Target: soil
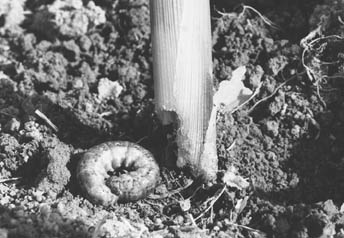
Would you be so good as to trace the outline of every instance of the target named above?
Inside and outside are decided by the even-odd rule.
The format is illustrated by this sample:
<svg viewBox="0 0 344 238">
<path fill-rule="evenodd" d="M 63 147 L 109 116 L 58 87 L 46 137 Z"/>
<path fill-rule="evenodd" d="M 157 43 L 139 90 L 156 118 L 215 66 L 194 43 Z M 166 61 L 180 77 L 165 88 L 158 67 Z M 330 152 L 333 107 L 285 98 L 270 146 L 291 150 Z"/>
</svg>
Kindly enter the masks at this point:
<svg viewBox="0 0 344 238">
<path fill-rule="evenodd" d="M 219 183 L 201 185 L 197 180 L 190 186 L 192 178 L 189 174 L 176 168 L 164 158 L 171 135 L 166 137 L 167 129 L 160 125 L 154 111 L 149 8 L 148 0 L 64 1 L 4 1 L 4 9 L 0 7 L 0 231 L 0 237 L 243 237 L 309 238 L 344 237 L 344 126 L 343 39 L 343 1 L 326 0 L 230 1 L 211 0 L 213 39 L 213 68 L 215 84 L 230 78 L 233 70 L 242 65 L 247 67 L 245 86 L 260 91 L 250 102 L 233 113 L 219 113 L 217 120 L 217 141 L 219 161 Z M 75 175 L 76 165 L 84 151 L 93 146 L 109 140 L 125 140 L 138 143 L 153 153 L 161 167 L 161 182 L 152 194 L 139 202 L 117 204 L 110 207 L 96 206 L 84 198 Z M 250 184 L 248 188 L 226 187 L 220 180 L 220 173 L 234 166 Z M 321 24 L 320 36 L 338 35 L 329 41 L 325 39 L 308 46 L 306 54 L 300 44 L 301 40 Z M 261 15 L 242 4 L 253 7 L 267 18 Z M 42 112 L 56 127 L 37 112 Z"/>
</svg>

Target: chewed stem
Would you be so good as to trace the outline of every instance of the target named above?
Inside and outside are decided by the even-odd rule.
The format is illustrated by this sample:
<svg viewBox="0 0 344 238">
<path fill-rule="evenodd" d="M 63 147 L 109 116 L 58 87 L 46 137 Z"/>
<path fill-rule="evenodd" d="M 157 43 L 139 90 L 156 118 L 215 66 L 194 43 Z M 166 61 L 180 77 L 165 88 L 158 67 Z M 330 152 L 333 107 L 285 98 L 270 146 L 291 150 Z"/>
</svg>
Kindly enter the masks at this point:
<svg viewBox="0 0 344 238">
<path fill-rule="evenodd" d="M 212 117 L 213 101 L 212 61 L 211 54 L 212 47 L 210 21 L 210 5 L 209 0 L 151 0 L 151 16 L 154 82 L 156 110 L 163 124 L 174 123 L 179 127 L 177 133 L 178 154 L 177 165 L 181 167 L 188 167 L 195 176 L 201 176 L 207 179 L 215 177 L 217 166 L 215 122 L 211 122 Z"/>
</svg>

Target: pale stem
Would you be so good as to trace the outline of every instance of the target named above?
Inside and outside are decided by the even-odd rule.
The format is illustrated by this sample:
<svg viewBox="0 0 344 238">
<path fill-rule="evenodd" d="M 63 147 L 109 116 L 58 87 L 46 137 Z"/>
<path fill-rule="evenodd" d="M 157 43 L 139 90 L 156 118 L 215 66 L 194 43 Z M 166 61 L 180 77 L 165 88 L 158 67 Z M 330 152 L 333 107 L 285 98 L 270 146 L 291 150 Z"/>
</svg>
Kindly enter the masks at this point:
<svg viewBox="0 0 344 238">
<path fill-rule="evenodd" d="M 212 113 L 213 105 L 213 88 L 212 73 L 210 11 L 210 5 L 209 0 L 150 0 L 151 16 L 153 59 L 153 69 L 156 110 L 163 124 L 177 123 L 179 127 L 177 135 L 178 151 L 177 165 L 181 167 L 189 167 L 195 176 L 202 176 L 206 179 L 214 178 L 217 168 L 215 124 L 216 112 Z"/>
</svg>

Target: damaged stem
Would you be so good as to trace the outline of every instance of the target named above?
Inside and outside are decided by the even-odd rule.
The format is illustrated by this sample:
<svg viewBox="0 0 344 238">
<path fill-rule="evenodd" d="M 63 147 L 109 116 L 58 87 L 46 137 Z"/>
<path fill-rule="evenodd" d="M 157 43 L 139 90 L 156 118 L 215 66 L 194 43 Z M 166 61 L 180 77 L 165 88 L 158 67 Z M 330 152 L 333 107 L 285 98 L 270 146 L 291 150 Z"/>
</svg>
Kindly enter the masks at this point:
<svg viewBox="0 0 344 238">
<path fill-rule="evenodd" d="M 178 151 L 177 166 L 190 168 L 193 175 L 197 177 L 201 176 L 206 180 L 214 178 L 217 170 L 216 137 L 215 125 L 216 113 L 213 109 L 213 89 L 211 48 L 210 5 L 209 0 L 150 0 L 151 16 L 154 82 L 156 109 L 159 117 L 164 125 L 174 123 L 178 125 L 177 137 Z"/>
</svg>

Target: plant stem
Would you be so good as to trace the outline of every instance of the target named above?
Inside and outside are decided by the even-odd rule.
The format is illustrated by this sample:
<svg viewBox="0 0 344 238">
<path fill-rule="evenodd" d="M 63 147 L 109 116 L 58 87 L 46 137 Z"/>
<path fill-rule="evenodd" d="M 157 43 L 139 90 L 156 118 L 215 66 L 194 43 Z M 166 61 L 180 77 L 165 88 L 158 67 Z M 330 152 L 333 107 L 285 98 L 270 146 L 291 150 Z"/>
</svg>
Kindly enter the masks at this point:
<svg viewBox="0 0 344 238">
<path fill-rule="evenodd" d="M 213 110 L 213 89 L 211 48 L 210 5 L 209 0 L 150 0 L 151 16 L 154 84 L 156 108 L 159 117 L 164 125 L 175 123 L 179 126 L 177 134 L 178 152 L 177 166 L 182 167 L 189 167 L 195 176 L 202 176 L 207 180 L 214 177 L 217 169 L 215 122 L 216 114 Z"/>
</svg>

